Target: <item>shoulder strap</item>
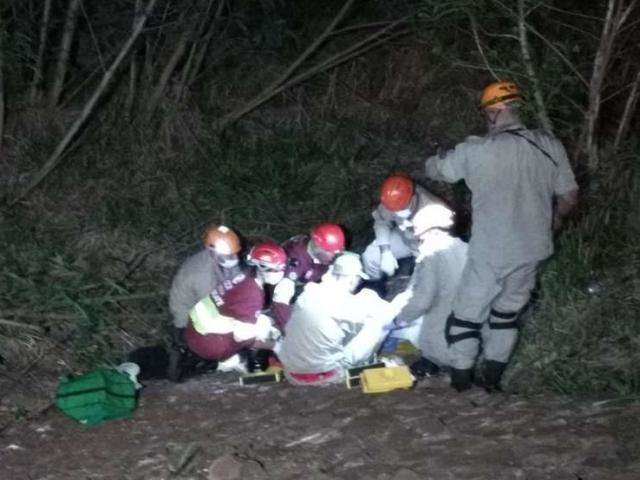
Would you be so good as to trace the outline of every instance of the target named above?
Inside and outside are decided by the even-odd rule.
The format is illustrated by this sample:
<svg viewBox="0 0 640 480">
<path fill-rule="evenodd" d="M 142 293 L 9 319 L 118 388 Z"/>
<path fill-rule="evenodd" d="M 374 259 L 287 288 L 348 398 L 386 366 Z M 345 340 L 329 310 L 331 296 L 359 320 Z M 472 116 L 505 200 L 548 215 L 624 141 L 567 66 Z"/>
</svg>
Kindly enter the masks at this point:
<svg viewBox="0 0 640 480">
<path fill-rule="evenodd" d="M 559 167 L 557 163 L 550 154 L 539 145 L 535 142 L 519 132 L 524 129 L 519 128 L 517 129 L 508 129 L 503 131 L 503 132 L 511 134 L 524 139 L 531 145 L 538 150 L 547 158 L 552 162 L 555 167 Z"/>
</svg>

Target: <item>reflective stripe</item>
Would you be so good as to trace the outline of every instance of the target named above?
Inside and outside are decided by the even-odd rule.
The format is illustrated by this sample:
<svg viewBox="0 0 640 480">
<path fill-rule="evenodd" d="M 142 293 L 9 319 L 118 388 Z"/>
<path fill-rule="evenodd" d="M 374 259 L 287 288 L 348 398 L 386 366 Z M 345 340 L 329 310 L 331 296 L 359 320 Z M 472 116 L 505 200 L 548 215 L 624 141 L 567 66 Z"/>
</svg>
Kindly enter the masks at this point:
<svg viewBox="0 0 640 480">
<path fill-rule="evenodd" d="M 194 329 L 203 336 L 210 333 L 221 334 L 231 333 L 233 329 L 232 319 L 219 313 L 217 306 L 210 295 L 209 295 L 196 304 L 189 313 Z"/>
</svg>

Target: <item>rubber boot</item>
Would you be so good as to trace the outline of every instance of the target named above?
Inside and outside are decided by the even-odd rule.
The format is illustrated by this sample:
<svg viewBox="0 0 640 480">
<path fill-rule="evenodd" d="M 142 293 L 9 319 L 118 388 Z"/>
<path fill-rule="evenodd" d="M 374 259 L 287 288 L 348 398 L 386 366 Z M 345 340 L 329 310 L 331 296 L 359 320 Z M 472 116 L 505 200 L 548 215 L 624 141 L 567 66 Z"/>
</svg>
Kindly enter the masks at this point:
<svg viewBox="0 0 640 480">
<path fill-rule="evenodd" d="M 413 375 L 418 379 L 422 379 L 428 376 L 435 376 L 439 375 L 440 371 L 440 367 L 426 358 L 422 357 L 410 366 L 410 370 Z"/>
<path fill-rule="evenodd" d="M 451 368 L 451 386 L 458 392 L 462 392 L 467 390 L 471 388 L 472 384 L 473 373 L 473 369 L 459 369 Z"/>
<path fill-rule="evenodd" d="M 262 371 L 261 364 L 258 357 L 257 350 L 252 348 L 249 348 L 244 351 L 246 366 L 248 373 L 256 373 Z"/>
<path fill-rule="evenodd" d="M 176 383 L 181 381 L 183 374 L 183 358 L 184 354 L 183 350 L 175 345 L 171 345 L 168 350 L 169 358 L 167 369 L 167 378 L 172 382 Z"/>
<path fill-rule="evenodd" d="M 482 370 L 483 380 L 483 386 L 487 392 L 491 393 L 496 392 L 502 392 L 502 389 L 500 385 L 501 379 L 507 365 L 506 363 L 490 360 L 485 360 Z"/>
</svg>

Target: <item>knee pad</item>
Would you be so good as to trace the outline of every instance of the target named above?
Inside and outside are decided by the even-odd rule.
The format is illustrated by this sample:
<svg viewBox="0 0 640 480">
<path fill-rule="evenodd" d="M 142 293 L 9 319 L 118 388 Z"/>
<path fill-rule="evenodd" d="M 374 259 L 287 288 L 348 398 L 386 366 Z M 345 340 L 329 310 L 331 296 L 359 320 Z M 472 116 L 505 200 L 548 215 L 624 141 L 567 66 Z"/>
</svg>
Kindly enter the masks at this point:
<svg viewBox="0 0 640 480">
<path fill-rule="evenodd" d="M 451 313 L 447 319 L 445 329 L 445 338 L 449 347 L 454 343 L 467 339 L 475 339 L 480 340 L 480 330 L 483 325 L 476 323 L 459 319 L 452 313 Z M 469 330 L 464 332 L 456 334 L 452 334 L 451 331 L 453 327 L 463 328 Z"/>
</svg>

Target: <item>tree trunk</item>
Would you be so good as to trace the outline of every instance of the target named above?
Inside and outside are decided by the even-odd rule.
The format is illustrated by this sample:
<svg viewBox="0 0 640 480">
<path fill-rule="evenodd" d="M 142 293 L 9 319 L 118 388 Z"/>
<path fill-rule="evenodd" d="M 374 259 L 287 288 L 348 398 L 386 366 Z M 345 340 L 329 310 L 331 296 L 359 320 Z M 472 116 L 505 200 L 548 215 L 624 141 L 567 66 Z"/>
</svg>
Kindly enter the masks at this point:
<svg viewBox="0 0 640 480">
<path fill-rule="evenodd" d="M 129 86 L 125 106 L 125 114 L 127 119 L 131 119 L 133 115 L 133 111 L 135 100 L 138 72 L 137 65 L 136 52 L 135 47 L 130 60 L 129 82 Z M 136 0 L 135 4 L 134 23 L 134 28 L 138 13 L 141 11 L 141 0 Z"/>
<path fill-rule="evenodd" d="M 537 114 L 541 125 L 548 132 L 553 133 L 553 127 L 548 115 L 541 89 L 540 83 L 536 73 L 530 51 L 525 20 L 525 15 L 524 0 L 518 0 L 518 28 L 521 51 L 527 74 L 532 84 L 534 97 L 537 107 Z"/>
<path fill-rule="evenodd" d="M 41 89 L 43 77 L 44 62 L 44 58 L 46 50 L 49 22 L 51 11 L 51 0 L 44 0 L 43 16 L 41 22 L 38 51 L 36 61 L 34 68 L 34 74 L 31 85 L 29 97 L 31 102 L 33 103 L 37 101 Z"/>
<path fill-rule="evenodd" d="M 92 113 L 96 104 L 111 81 L 116 71 L 128 53 L 143 29 L 149 16 L 153 10 L 157 0 L 149 0 L 145 9 L 137 19 L 131 34 L 124 44 L 114 62 L 104 74 L 99 84 L 84 107 L 80 115 L 69 129 L 54 151 L 21 194 L 9 204 L 13 205 L 26 196 L 60 163 L 63 154 L 70 143 L 80 129 L 86 122 Z"/>
<path fill-rule="evenodd" d="M 4 146 L 5 114 L 5 102 L 4 79 L 4 38 L 6 29 L 4 19 L 2 16 L 2 12 L 0 9 L 0 153 Z"/>
<path fill-rule="evenodd" d="M 632 84 L 631 91 L 625 105 L 625 109 L 618 127 L 614 143 L 614 150 L 618 150 L 621 143 L 625 137 L 635 110 L 640 92 L 640 69 L 639 69 Z"/>
<path fill-rule="evenodd" d="M 74 39 L 80 5 L 82 0 L 70 0 L 66 16 L 61 44 L 52 87 L 50 93 L 49 105 L 54 108 L 59 102 L 64 86 L 73 39 Z"/>
<path fill-rule="evenodd" d="M 166 65 L 156 86 L 152 94 L 149 102 L 147 111 L 149 116 L 153 115 L 163 96 L 170 79 L 176 68 L 178 63 L 184 55 L 188 42 L 192 32 L 189 30 L 185 30 L 180 37 L 173 53 Z"/>
</svg>

